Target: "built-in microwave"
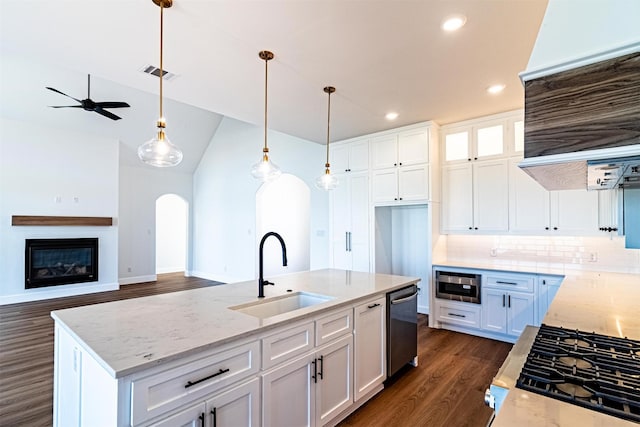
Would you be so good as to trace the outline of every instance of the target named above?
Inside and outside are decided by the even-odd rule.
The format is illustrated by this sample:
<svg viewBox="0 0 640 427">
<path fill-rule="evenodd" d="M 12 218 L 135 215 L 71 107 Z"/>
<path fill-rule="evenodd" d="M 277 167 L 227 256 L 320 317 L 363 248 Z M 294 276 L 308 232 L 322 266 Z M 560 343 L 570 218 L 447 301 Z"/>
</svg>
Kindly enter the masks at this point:
<svg viewBox="0 0 640 427">
<path fill-rule="evenodd" d="M 435 275 L 436 293 L 437 298 L 480 304 L 481 279 L 481 275 L 475 274 L 457 272 L 443 271 L 436 270 Z"/>
</svg>

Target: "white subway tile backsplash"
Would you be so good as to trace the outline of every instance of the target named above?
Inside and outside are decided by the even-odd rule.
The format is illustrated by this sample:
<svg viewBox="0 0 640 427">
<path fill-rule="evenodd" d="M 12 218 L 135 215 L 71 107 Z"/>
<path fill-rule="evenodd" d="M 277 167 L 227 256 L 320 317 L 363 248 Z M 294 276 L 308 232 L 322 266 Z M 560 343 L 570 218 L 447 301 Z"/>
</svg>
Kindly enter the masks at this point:
<svg viewBox="0 0 640 427">
<path fill-rule="evenodd" d="M 564 269 L 565 268 L 640 274 L 640 249 L 624 249 L 624 237 L 592 237 L 570 236 L 555 237 L 545 236 L 489 236 L 447 235 L 440 238 L 447 242 L 439 242 L 440 251 L 449 260 L 498 265 L 521 265 Z M 593 253 L 596 261 L 592 261 Z"/>
</svg>

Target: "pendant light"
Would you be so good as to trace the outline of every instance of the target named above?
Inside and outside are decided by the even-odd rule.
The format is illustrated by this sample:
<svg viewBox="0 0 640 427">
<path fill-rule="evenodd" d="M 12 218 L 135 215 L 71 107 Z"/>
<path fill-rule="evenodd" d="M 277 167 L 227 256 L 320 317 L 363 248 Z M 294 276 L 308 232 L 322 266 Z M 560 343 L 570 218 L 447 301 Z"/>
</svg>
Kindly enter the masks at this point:
<svg viewBox="0 0 640 427">
<path fill-rule="evenodd" d="M 279 167 L 272 162 L 270 160 L 268 155 L 269 151 L 267 143 L 267 93 L 268 71 L 268 61 L 274 59 L 274 53 L 265 50 L 258 53 L 260 58 L 265 61 L 265 80 L 264 113 L 264 145 L 262 159 L 257 163 L 252 166 L 251 173 L 253 177 L 263 182 L 271 181 L 277 179 L 282 173 Z"/>
<path fill-rule="evenodd" d="M 327 126 L 326 156 L 325 171 L 321 176 L 316 179 L 316 187 L 322 190 L 326 190 L 326 191 L 335 189 L 339 183 L 337 178 L 331 174 L 330 169 L 329 154 L 330 132 L 330 100 L 331 94 L 335 92 L 335 87 L 328 86 L 323 89 L 324 92 L 328 94 L 328 103 Z"/>
<path fill-rule="evenodd" d="M 147 142 L 138 147 L 138 157 L 145 163 L 157 167 L 170 167 L 178 165 L 182 161 L 183 155 L 181 150 L 170 142 L 164 131 L 166 123 L 163 113 L 163 78 L 164 74 L 163 69 L 163 10 L 172 6 L 174 0 L 152 0 L 154 4 L 160 7 L 160 62 L 159 73 L 160 85 L 159 118 L 156 124 L 158 130 L 157 135 Z"/>
</svg>

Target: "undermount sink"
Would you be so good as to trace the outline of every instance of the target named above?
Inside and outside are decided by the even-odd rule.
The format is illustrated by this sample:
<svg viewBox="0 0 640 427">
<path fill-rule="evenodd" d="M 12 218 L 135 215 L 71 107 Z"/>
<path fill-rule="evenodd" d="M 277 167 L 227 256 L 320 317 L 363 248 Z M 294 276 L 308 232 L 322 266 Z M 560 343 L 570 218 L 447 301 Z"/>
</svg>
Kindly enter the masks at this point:
<svg viewBox="0 0 640 427">
<path fill-rule="evenodd" d="M 323 303 L 331 300 L 334 298 L 323 295 L 304 292 L 296 292 L 291 294 L 278 297 L 270 298 L 268 300 L 228 307 L 229 309 L 253 316 L 262 319 L 267 318 Z"/>
</svg>

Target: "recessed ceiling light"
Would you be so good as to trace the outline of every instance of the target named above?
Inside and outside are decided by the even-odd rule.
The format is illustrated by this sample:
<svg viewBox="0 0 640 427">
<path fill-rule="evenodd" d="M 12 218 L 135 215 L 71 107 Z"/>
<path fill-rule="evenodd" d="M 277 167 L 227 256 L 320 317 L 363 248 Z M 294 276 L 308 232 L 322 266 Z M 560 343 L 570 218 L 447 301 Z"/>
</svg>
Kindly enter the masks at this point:
<svg viewBox="0 0 640 427">
<path fill-rule="evenodd" d="M 457 30 L 464 26 L 466 22 L 466 16 L 462 15 L 451 15 L 444 20 L 442 24 L 442 29 L 449 32 Z"/>
<path fill-rule="evenodd" d="M 398 113 L 394 112 L 390 112 L 385 115 L 385 117 L 386 119 L 391 121 L 397 119 L 398 115 Z"/>
<path fill-rule="evenodd" d="M 505 87 L 505 85 L 503 84 L 498 84 L 487 87 L 487 91 L 491 94 L 497 94 L 503 91 Z"/>
</svg>

